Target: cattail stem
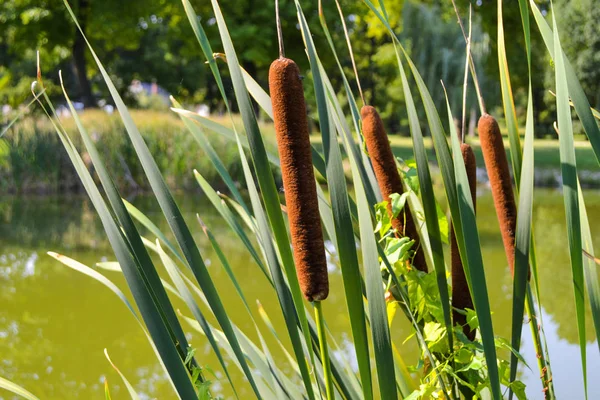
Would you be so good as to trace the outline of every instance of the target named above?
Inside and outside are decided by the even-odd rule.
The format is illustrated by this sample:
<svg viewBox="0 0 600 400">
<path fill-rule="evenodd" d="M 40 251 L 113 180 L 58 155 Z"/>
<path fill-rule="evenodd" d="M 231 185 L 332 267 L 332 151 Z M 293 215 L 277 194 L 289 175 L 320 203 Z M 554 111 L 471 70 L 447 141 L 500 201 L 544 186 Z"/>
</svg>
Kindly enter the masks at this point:
<svg viewBox="0 0 600 400">
<path fill-rule="evenodd" d="M 321 360 L 323 368 L 323 372 L 326 390 L 326 396 L 327 400 L 333 400 L 335 396 L 334 395 L 333 383 L 329 356 L 324 323 L 324 318 L 320 300 L 313 303 L 315 314 L 315 320 L 317 327 L 317 331 L 319 342 L 319 348 L 321 356 Z"/>
<path fill-rule="evenodd" d="M 275 0 L 276 23 L 278 41 L 279 53 L 279 57 L 281 58 L 285 57 L 285 55 L 283 39 L 281 23 L 279 8 L 279 0 Z"/>
<path fill-rule="evenodd" d="M 299 70 L 295 62 L 286 58 L 280 58 L 272 62 L 269 73 L 269 84 L 274 117 L 274 122 L 281 164 L 282 177 L 297 274 L 302 292 L 309 302 L 324 300 L 328 295 L 329 289 L 327 266 L 312 161 L 305 101 Z"/>
<path fill-rule="evenodd" d="M 479 81 L 477 75 L 475 66 L 471 51 L 469 49 L 468 54 L 469 64 L 473 79 L 474 84 L 478 98 L 481 113 L 486 115 L 486 109 L 484 100 L 481 91 Z M 451 0 L 457 17 L 458 23 L 461 29 L 464 38 L 466 43 L 470 42 L 466 33 L 456 5 L 455 0 Z M 469 10 L 469 19 L 471 22 L 472 8 L 470 5 Z"/>
<path fill-rule="evenodd" d="M 478 128 L 481 146 L 489 179 L 504 246 L 511 274 L 514 274 L 514 260 L 517 211 L 513 191 L 512 182 L 505 150 L 500 129 L 495 119 L 487 113 L 481 116 L 478 124 Z"/>
<path fill-rule="evenodd" d="M 384 199 L 388 201 L 387 209 L 391 217 L 392 214 L 392 207 L 390 196 L 395 193 L 400 194 L 404 193 L 404 189 L 402 183 L 383 123 L 375 108 L 371 106 L 365 106 L 361 108 L 362 128 L 364 137 L 381 193 Z M 392 227 L 396 230 L 396 234 L 406 236 L 415 241 L 414 249 L 415 253 L 413 260 L 413 267 L 427 273 L 427 266 L 423 250 L 420 245 L 419 235 L 408 204 L 408 202 L 397 217 L 392 219 Z"/>
<path fill-rule="evenodd" d="M 453 309 L 462 310 L 469 309 L 474 309 L 473 303 L 467 280 L 461 259 L 455 233 L 452 226 L 450 232 L 452 276 L 452 303 Z M 474 208 L 476 208 L 476 160 L 471 146 L 463 143 L 461 146 L 461 151 L 466 170 Z M 459 325 L 463 327 L 463 331 L 468 338 L 472 341 L 475 337 L 475 331 L 472 331 L 468 325 L 465 316 L 455 310 L 453 310 L 453 318 L 455 325 Z"/>
<path fill-rule="evenodd" d="M 346 25 L 346 21 L 342 9 L 338 0 L 335 0 L 345 36 L 347 44 L 349 50 L 349 54 L 354 73 L 358 89 L 363 105 L 367 105 L 366 104 L 359 77 L 354 56 L 354 53 L 348 32 L 347 26 Z"/>
<path fill-rule="evenodd" d="M 538 318 L 535 309 L 531 287 L 528 283 L 527 287 L 525 307 L 529 317 L 530 329 L 531 332 L 539 370 L 540 370 L 540 377 L 542 381 L 544 396 L 545 399 L 556 399 L 552 377 L 552 373 L 547 351 L 545 351 L 542 345 L 541 336 L 544 332 L 540 332 L 542 324 L 538 325 Z"/>
</svg>

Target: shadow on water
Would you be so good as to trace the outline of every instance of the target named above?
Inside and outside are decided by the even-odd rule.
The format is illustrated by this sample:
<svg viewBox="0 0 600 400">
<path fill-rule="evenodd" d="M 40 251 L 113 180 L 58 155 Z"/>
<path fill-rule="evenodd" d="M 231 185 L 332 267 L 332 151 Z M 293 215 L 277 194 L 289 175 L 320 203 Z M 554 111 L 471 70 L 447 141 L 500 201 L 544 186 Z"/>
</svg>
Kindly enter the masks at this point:
<svg viewBox="0 0 600 400">
<path fill-rule="evenodd" d="M 104 357 L 102 350 L 108 348 L 111 358 L 146 398 L 172 398 L 173 394 L 143 334 L 123 304 L 102 285 L 61 265 L 45 254 L 49 250 L 65 254 L 89 266 L 103 260 L 115 260 L 94 210 L 84 197 L 14 197 L 0 201 L 0 288 L 0 355 L 0 375 L 23 385 L 43 399 L 98 398 L 102 395 L 104 377 L 108 378 L 115 396 L 125 395 L 125 388 Z M 536 189 L 533 214 L 546 334 L 548 338 L 556 388 L 559 397 L 583 398 L 571 278 L 562 194 L 557 190 Z M 248 300 L 260 299 L 276 327 L 284 327 L 283 320 L 274 293 L 265 290 L 267 283 L 259 269 L 252 263 L 243 246 L 229 231 L 209 204 L 198 195 L 177 198 L 190 226 L 232 320 L 252 339 L 256 339 L 252 323 L 234 293 L 233 287 L 195 220 L 194 214 L 198 211 L 224 249 Z M 510 338 L 512 284 L 490 192 L 479 187 L 478 193 L 477 218 L 496 335 Z M 342 349 L 336 356 L 352 355 L 340 269 L 330 264 L 331 291 L 324 307 L 327 321 Z M 218 367 L 218 362 L 201 335 L 184 325 L 201 364 L 216 370 L 214 393 L 228 397 L 232 394 Z M 528 327 L 524 326 L 523 353 L 533 372 L 521 367 L 521 373 L 532 398 L 542 398 Z M 418 357 L 412 341 L 402 344 L 411 329 L 400 317 L 394 321 L 392 332 L 399 350 L 411 363 Z M 156 204 L 147 196 L 131 200 L 167 233 L 168 228 Z M 588 339 L 588 371 L 600 369 L 600 358 L 593 340 L 595 335 L 588 308 L 586 331 Z M 600 219 L 600 192 L 587 191 L 586 201 L 590 222 Z M 264 329 L 263 333 L 274 349 L 273 355 L 284 371 L 288 369 L 284 354 L 276 346 L 273 337 Z M 115 273 L 103 273 L 127 293 L 124 279 Z M 600 392 L 600 382 L 590 380 L 590 393 Z M 184 304 L 173 299 L 176 308 L 189 315 Z M 232 368 L 233 379 L 242 383 L 243 376 Z M 593 232 L 595 245 L 600 245 L 600 232 Z M 285 328 L 280 328 L 281 338 L 288 344 Z M 242 384 L 241 396 L 252 393 Z"/>
</svg>

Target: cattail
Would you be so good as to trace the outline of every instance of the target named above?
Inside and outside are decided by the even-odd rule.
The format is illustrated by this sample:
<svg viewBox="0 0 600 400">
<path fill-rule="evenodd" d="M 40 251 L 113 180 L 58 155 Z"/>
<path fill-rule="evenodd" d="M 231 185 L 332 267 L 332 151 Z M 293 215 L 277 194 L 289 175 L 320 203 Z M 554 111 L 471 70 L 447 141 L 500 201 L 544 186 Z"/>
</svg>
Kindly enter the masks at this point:
<svg viewBox="0 0 600 400">
<path fill-rule="evenodd" d="M 363 133 L 367 147 L 373 166 L 377 181 L 384 199 L 388 201 L 387 209 L 389 214 L 392 215 L 392 207 L 390 195 L 396 193 L 401 195 L 404 191 L 401 180 L 389 142 L 381 118 L 373 106 L 364 106 L 361 110 L 362 124 Z M 413 261 L 413 266 L 422 271 L 427 272 L 427 266 L 422 248 L 421 247 L 418 232 L 407 202 L 401 212 L 397 217 L 392 219 L 392 226 L 397 232 L 406 236 L 415 241 L 414 249 L 416 249 Z"/>
<path fill-rule="evenodd" d="M 514 273 L 514 261 L 516 221 L 517 214 L 510 172 L 501 134 L 499 127 L 495 119 L 487 114 L 483 114 L 479 120 L 478 124 L 478 128 L 481 146 L 489 179 L 495 206 L 509 267 L 512 275 Z"/>
<path fill-rule="evenodd" d="M 312 161 L 305 101 L 299 70 L 295 62 L 290 59 L 280 57 L 271 64 L 269 74 L 269 84 L 274 117 L 274 122 L 280 158 L 283 183 L 295 262 L 299 282 L 304 295 L 308 301 L 319 301 L 327 298 L 329 290 L 327 267 Z"/>
<path fill-rule="evenodd" d="M 473 303 L 460 256 L 456 236 L 452 225 L 450 227 L 451 260 L 452 270 L 452 295 L 453 317 L 454 323 L 463 327 L 463 332 L 471 341 L 475 339 L 475 331 L 471 330 L 466 321 L 466 317 L 462 314 L 456 311 L 456 309 L 463 310 L 467 308 L 474 309 Z M 461 146 L 462 157 L 465 165 L 474 209 L 476 206 L 476 162 L 472 147 L 464 143 Z"/>
</svg>

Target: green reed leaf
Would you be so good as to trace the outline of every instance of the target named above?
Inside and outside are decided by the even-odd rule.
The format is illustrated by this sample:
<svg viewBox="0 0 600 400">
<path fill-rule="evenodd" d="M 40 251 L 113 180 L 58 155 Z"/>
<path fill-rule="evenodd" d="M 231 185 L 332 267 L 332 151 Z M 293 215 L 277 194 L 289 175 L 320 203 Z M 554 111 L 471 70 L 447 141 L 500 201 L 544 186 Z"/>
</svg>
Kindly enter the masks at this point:
<svg viewBox="0 0 600 400">
<path fill-rule="evenodd" d="M 587 373 L 586 350 L 584 293 L 584 280 L 582 246 L 580 211 L 577 186 L 577 171 L 573 135 L 573 130 L 569 102 L 569 89 L 567 81 L 567 74 L 554 14 L 557 9 L 553 9 L 554 50 L 556 89 L 557 118 L 559 133 L 559 148 L 561 164 L 563 192 L 565 208 L 567 232 L 572 273 L 579 341 L 583 374 L 583 384 L 587 400 Z"/>
</svg>

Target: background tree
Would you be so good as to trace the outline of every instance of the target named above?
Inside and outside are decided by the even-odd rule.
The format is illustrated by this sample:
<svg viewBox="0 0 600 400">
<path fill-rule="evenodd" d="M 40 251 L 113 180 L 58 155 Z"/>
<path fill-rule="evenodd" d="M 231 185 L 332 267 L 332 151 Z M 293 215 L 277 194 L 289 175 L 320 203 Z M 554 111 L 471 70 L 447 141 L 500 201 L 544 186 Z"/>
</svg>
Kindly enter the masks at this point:
<svg viewBox="0 0 600 400">
<path fill-rule="evenodd" d="M 600 108 L 600 9 L 593 0 L 558 0 L 555 5 L 562 11 L 556 15 L 562 42 L 568 57 L 571 61 L 589 99 L 593 106 Z"/>
</svg>

